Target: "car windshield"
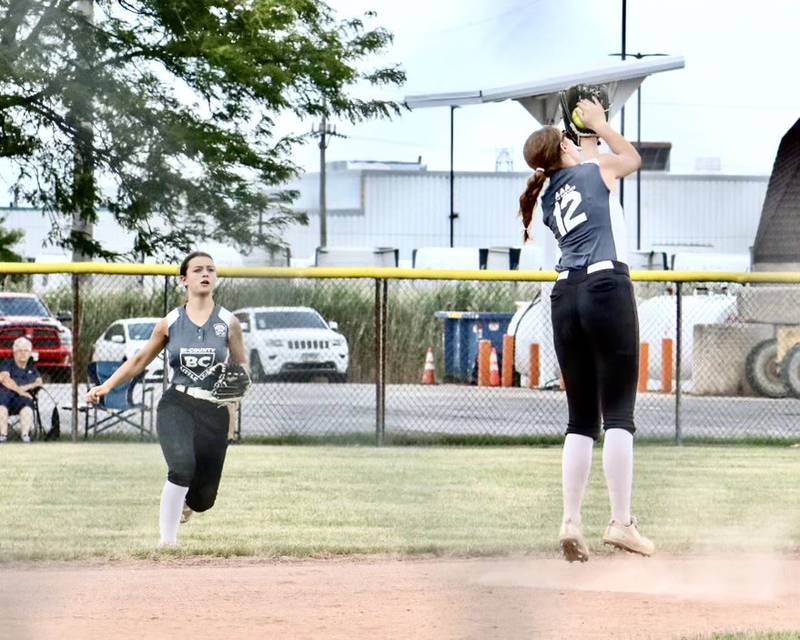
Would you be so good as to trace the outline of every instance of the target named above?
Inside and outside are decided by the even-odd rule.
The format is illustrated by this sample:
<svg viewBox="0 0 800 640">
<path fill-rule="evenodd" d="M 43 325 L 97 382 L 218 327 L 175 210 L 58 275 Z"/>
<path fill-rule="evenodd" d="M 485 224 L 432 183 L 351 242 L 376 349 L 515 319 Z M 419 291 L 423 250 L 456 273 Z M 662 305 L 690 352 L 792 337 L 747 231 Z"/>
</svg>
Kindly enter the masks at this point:
<svg viewBox="0 0 800 640">
<path fill-rule="evenodd" d="M 42 302 L 38 298 L 24 297 L 0 297 L 0 315 L 13 316 L 38 316 L 49 317 L 50 314 Z"/>
<path fill-rule="evenodd" d="M 128 331 L 130 340 L 136 340 L 145 341 L 150 339 L 155 326 L 155 322 L 143 322 L 141 323 L 133 323 L 128 325 Z"/>
<path fill-rule="evenodd" d="M 269 330 L 294 328 L 313 329 L 325 329 L 327 327 L 323 320 L 315 313 L 306 311 L 276 311 L 274 312 L 259 312 L 255 314 L 256 326 L 257 330 Z"/>
</svg>

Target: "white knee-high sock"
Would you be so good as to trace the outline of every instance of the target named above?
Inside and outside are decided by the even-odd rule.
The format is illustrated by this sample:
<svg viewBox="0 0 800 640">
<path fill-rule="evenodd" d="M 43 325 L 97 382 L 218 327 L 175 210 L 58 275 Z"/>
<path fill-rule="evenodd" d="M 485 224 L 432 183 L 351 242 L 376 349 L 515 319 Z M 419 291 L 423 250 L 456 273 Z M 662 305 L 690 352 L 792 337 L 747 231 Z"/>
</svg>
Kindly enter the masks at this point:
<svg viewBox="0 0 800 640">
<path fill-rule="evenodd" d="M 188 491 L 188 487 L 183 487 L 166 481 L 163 488 L 161 496 L 159 524 L 160 530 L 160 537 L 161 543 L 176 543 L 181 514 L 185 498 Z"/>
<path fill-rule="evenodd" d="M 581 507 L 591 468 L 594 442 L 592 438 L 578 434 L 566 434 L 562 455 L 562 483 L 564 520 L 571 520 L 577 524 L 581 524 Z"/>
<path fill-rule="evenodd" d="M 603 453 L 603 464 L 609 495 L 613 520 L 628 526 L 631 520 L 631 503 L 633 472 L 633 434 L 623 429 L 613 428 L 606 431 L 604 440 Z"/>
</svg>

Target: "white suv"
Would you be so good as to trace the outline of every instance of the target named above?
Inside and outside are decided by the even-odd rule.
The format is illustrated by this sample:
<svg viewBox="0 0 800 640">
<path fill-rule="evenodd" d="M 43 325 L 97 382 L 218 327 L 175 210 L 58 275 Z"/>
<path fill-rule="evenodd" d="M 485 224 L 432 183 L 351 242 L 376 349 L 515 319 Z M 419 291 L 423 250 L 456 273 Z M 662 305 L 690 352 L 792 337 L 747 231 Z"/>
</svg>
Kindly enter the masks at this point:
<svg viewBox="0 0 800 640">
<path fill-rule="evenodd" d="M 346 382 L 349 360 L 349 349 L 345 337 L 337 331 L 338 325 L 334 322 L 326 322 L 315 309 L 307 307 L 249 307 L 233 311 L 242 326 L 245 347 L 254 381 L 272 378 L 286 378 L 294 380 L 324 377 L 331 382 Z"/>
<path fill-rule="evenodd" d="M 130 318 L 117 320 L 108 327 L 95 342 L 92 354 L 92 361 L 115 361 L 122 362 L 134 356 L 149 340 L 156 324 L 161 319 L 156 317 L 143 317 L 139 318 Z M 163 373 L 163 351 L 150 363 L 145 372 L 145 380 L 150 381 L 161 381 Z"/>
</svg>

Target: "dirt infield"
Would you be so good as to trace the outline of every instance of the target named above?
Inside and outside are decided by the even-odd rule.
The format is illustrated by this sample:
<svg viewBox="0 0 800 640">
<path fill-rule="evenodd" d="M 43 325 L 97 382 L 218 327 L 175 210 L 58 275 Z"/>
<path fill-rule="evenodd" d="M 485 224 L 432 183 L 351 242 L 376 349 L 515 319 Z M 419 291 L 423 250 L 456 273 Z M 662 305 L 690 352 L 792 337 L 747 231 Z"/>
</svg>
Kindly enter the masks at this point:
<svg viewBox="0 0 800 640">
<path fill-rule="evenodd" d="M 722 631 L 761 630 L 800 630 L 800 555 L 657 556 L 649 559 L 620 555 L 595 558 L 585 565 L 570 565 L 558 559 L 534 557 L 487 559 L 413 559 L 359 558 L 294 561 L 220 560 L 169 558 L 142 562 L 48 565 L 5 565 L 0 567 L 0 637 L 14 639 L 156 639 L 231 640 L 263 638 L 320 639 L 396 638 L 421 640 L 464 639 L 607 639 L 611 638 L 670 639 Z"/>
</svg>

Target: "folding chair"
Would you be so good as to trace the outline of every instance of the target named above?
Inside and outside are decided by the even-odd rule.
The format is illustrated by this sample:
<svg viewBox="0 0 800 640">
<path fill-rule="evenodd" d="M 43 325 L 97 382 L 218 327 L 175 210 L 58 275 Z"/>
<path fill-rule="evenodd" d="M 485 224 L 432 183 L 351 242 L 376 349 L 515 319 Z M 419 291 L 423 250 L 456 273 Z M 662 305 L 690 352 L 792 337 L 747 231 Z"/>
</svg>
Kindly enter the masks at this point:
<svg viewBox="0 0 800 640">
<path fill-rule="evenodd" d="M 40 387 L 29 392 L 33 398 L 33 425 L 31 433 L 31 439 L 44 439 L 44 429 L 40 414 L 38 398 L 38 394 L 41 389 Z M 15 427 L 19 427 L 19 413 L 9 414 L 8 424 L 9 432 L 17 434 Z M 28 365 L 34 363 L 33 358 L 29 358 Z M 21 433 L 16 435 L 21 438 Z"/>
<path fill-rule="evenodd" d="M 127 425 L 138 430 L 142 439 L 147 435 L 152 439 L 154 418 L 153 401 L 153 388 L 145 385 L 143 381 L 144 371 L 125 385 L 119 385 L 108 394 L 100 399 L 99 403 L 93 406 L 84 406 L 79 409 L 85 412 L 85 422 L 84 439 L 88 438 L 89 432 L 93 431 L 95 436 L 104 431 L 118 425 Z M 87 376 L 90 387 L 102 384 L 121 366 L 120 362 L 97 361 L 90 363 L 87 368 Z M 140 390 L 139 401 L 134 398 L 137 388 Z M 149 421 L 146 419 L 149 412 Z"/>
</svg>

